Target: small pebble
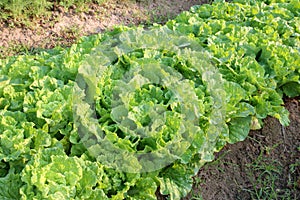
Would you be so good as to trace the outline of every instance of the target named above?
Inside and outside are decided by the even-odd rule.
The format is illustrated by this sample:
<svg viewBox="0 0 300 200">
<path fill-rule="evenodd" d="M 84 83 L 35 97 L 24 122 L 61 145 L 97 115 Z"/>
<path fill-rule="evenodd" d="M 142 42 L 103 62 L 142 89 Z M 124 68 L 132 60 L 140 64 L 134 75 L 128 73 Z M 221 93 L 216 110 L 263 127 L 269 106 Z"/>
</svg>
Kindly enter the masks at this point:
<svg viewBox="0 0 300 200">
<path fill-rule="evenodd" d="M 71 5 L 70 8 L 71 9 L 75 10 L 77 7 L 75 5 Z"/>
<path fill-rule="evenodd" d="M 63 13 L 64 11 L 65 10 L 61 7 L 58 7 L 57 9 L 59 13 Z"/>
<path fill-rule="evenodd" d="M 93 10 L 90 10 L 88 13 L 89 15 L 94 16 L 95 14 Z"/>
</svg>

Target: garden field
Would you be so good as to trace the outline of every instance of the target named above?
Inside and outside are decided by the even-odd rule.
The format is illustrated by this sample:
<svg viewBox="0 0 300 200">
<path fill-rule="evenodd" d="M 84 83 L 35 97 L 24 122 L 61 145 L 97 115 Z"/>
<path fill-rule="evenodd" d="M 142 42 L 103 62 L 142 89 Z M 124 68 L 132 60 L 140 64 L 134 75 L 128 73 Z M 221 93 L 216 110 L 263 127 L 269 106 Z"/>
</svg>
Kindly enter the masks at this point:
<svg viewBox="0 0 300 200">
<path fill-rule="evenodd" d="M 136 200 L 167 199 L 176 200 L 201 199 L 205 200 L 300 199 L 300 2 L 296 0 L 236 0 L 230 1 L 170 0 L 100 0 L 30 1 L 0 1 L 0 199 L 20 199 L 24 200 L 39 199 L 127 199 Z"/>
</svg>

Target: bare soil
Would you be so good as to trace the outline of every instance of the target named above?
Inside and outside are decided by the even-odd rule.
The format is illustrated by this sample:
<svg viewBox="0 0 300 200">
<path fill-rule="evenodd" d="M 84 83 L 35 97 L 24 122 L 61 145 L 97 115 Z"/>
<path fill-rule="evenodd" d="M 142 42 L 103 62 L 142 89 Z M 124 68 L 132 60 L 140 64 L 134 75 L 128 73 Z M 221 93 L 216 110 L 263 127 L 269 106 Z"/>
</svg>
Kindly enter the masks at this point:
<svg viewBox="0 0 300 200">
<path fill-rule="evenodd" d="M 217 153 L 215 161 L 204 166 L 195 178 L 194 190 L 183 200 L 194 199 L 200 194 L 204 200 L 239 200 L 262 199 L 300 199 L 300 107 L 299 98 L 287 99 L 285 105 L 290 112 L 291 125 L 287 127 L 282 127 L 276 118 L 266 118 L 264 127 L 260 130 L 250 132 L 249 136 L 245 141 L 235 144 L 226 146 L 221 152 Z M 77 40 L 81 36 L 93 34 L 108 30 L 117 25 L 125 25 L 129 26 L 141 24 L 162 23 L 194 5 L 209 2 L 198 0 L 164 0 L 142 1 L 137 2 L 128 0 L 111 0 L 102 5 L 90 4 L 85 12 L 77 13 L 75 7 L 66 11 L 60 7 L 54 7 L 52 15 L 46 18 L 35 19 L 31 21 L 29 27 L 22 24 L 16 24 L 12 21 L 0 22 L 0 57 L 4 57 L 26 51 L 33 51 L 37 49 L 51 48 L 58 45 L 63 46 L 69 46 Z M 275 194 L 275 196 L 270 196 L 270 194 Z"/>
<path fill-rule="evenodd" d="M 101 5 L 93 4 L 89 4 L 84 12 L 76 12 L 76 5 L 67 10 L 59 6 L 54 7 L 51 16 L 31 20 L 20 23 L 10 20 L 0 22 L 0 57 L 10 56 L 23 51 L 32 51 L 36 49 L 52 48 L 57 45 L 64 46 L 69 46 L 77 40 L 81 36 L 93 34 L 108 30 L 118 25 L 125 25 L 129 26 L 141 24 L 162 23 L 175 16 L 183 10 L 188 10 L 191 6 L 207 2 L 204 0 L 149 0 L 145 1 L 123 0 L 110 0 Z"/>
<path fill-rule="evenodd" d="M 299 98 L 285 100 L 285 107 L 290 111 L 290 125 L 284 128 L 277 119 L 269 117 L 264 120 L 264 125 L 262 129 L 257 131 L 251 131 L 248 137 L 245 141 L 230 145 L 225 146 L 222 151 L 216 154 L 216 159 L 202 168 L 198 174 L 198 184 L 195 184 L 193 192 L 183 200 L 187 200 L 192 197 L 192 193 L 201 193 L 203 200 L 228 200 L 275 199 L 286 199 L 295 200 L 300 199 L 300 107 Z"/>
</svg>

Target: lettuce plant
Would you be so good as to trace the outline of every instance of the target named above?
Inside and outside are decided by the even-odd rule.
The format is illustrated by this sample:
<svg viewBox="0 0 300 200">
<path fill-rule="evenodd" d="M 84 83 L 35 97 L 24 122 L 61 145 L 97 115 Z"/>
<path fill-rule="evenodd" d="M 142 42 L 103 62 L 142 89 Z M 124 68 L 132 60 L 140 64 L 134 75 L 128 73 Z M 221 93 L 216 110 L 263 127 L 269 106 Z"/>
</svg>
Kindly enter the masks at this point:
<svg viewBox="0 0 300 200">
<path fill-rule="evenodd" d="M 227 143 L 233 143 L 244 140 L 250 129 L 260 128 L 261 122 L 268 115 L 278 118 L 283 125 L 288 125 L 288 113 L 282 105 L 284 95 L 292 97 L 300 95 L 299 76 L 300 66 L 299 43 L 299 2 L 291 0 L 284 3 L 273 3 L 236 1 L 231 3 L 221 2 L 193 7 L 190 12 L 184 12 L 163 26 L 156 25 L 148 29 L 120 27 L 110 32 L 82 38 L 80 42 L 67 49 L 58 48 L 41 52 L 37 55 L 23 55 L 0 60 L 0 199 L 156 199 L 156 192 L 166 196 L 170 199 L 181 199 L 192 189 L 192 178 L 203 164 L 212 160 L 214 152 L 218 151 Z"/>
</svg>

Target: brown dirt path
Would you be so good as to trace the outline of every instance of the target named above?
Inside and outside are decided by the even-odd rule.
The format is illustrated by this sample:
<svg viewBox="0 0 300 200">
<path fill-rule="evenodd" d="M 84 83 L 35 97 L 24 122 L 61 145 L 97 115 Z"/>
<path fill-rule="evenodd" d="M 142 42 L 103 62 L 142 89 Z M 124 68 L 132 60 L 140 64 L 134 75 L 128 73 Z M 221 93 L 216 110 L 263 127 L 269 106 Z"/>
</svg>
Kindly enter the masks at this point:
<svg viewBox="0 0 300 200">
<path fill-rule="evenodd" d="M 191 6 L 203 3 L 208 1 L 202 0 L 149 0 L 145 1 L 123 0 L 110 0 L 102 5 L 90 4 L 85 12 L 79 13 L 76 12 L 76 7 L 73 7 L 68 10 L 65 10 L 61 7 L 54 7 L 51 17 L 36 19 L 31 21 L 28 26 L 21 24 L 17 24 L 12 21 L 0 22 L 0 58 L 18 53 L 17 52 L 37 49 L 52 48 L 58 45 L 65 46 L 69 46 L 82 36 L 98 33 L 112 28 L 117 25 L 126 25 L 128 26 L 140 24 L 149 24 L 153 22 L 162 23 L 175 16 L 184 10 L 188 10 Z"/>
</svg>

